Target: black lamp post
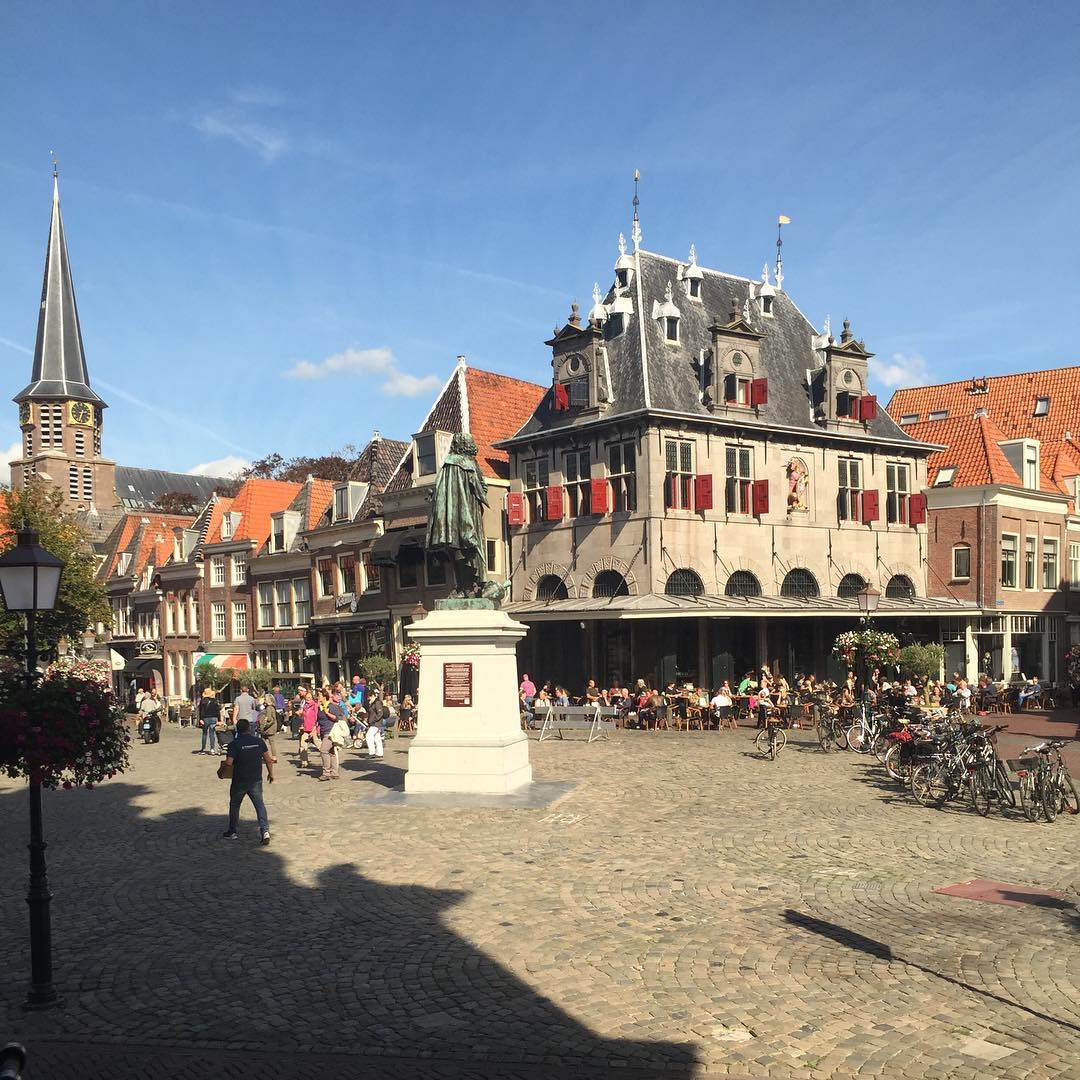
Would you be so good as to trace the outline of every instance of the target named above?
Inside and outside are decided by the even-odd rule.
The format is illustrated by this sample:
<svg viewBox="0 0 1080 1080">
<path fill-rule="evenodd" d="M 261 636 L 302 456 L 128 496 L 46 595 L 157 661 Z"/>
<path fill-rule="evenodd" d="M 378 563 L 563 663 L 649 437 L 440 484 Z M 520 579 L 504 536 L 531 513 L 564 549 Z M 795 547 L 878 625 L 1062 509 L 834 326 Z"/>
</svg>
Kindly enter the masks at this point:
<svg viewBox="0 0 1080 1080">
<path fill-rule="evenodd" d="M 36 612 L 54 609 L 64 562 L 38 545 L 38 532 L 25 526 L 17 534 L 17 545 L 0 556 L 0 588 L 7 611 L 24 613 L 26 617 L 26 681 L 28 689 L 32 691 L 38 679 L 37 667 Z M 50 903 L 51 896 L 46 867 L 40 780 L 30 777 L 30 873 L 27 899 L 30 915 L 31 953 L 31 981 L 26 1003 L 27 1008 L 42 1009 L 55 1004 L 57 997 L 52 978 Z"/>
<path fill-rule="evenodd" d="M 855 595 L 861 615 L 861 620 L 866 630 L 872 629 L 873 614 L 877 609 L 881 595 L 880 591 L 874 588 L 870 583 Z M 863 698 L 865 702 L 868 688 L 869 670 L 864 647 L 861 651 L 863 673 Z"/>
</svg>

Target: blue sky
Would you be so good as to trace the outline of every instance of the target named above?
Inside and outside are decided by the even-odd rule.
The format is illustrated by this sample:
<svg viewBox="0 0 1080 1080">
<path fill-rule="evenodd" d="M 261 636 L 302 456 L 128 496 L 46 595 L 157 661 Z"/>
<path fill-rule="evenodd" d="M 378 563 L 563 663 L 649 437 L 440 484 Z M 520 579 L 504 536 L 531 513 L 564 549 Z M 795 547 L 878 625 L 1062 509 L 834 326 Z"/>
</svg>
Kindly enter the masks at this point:
<svg viewBox="0 0 1080 1080">
<path fill-rule="evenodd" d="M 619 231 L 629 229 L 633 169 L 640 168 L 644 247 L 682 258 L 693 241 L 703 264 L 749 277 L 774 256 L 776 214 L 785 212 L 785 289 L 815 324 L 847 317 L 875 354 L 876 389 L 1080 361 L 1077 177 L 1080 173 L 1080 16 L 1070 4 L 741 5 L 599 4 L 95 3 L 6 1 L 0 9 L 5 56 L 0 157 L 4 242 L 0 256 L 0 369 L 7 398 L 27 382 L 48 221 L 51 149 L 61 157 L 61 193 L 91 379 L 108 404 L 105 451 L 120 462 L 184 470 L 226 458 L 316 452 L 367 439 L 373 429 L 401 438 L 413 433 L 460 352 L 472 365 L 546 382 L 551 374 L 543 341 L 576 299 L 587 309 L 594 280 L 609 284 Z M 0 449 L 18 440 L 14 405 L 0 415 Z"/>
</svg>

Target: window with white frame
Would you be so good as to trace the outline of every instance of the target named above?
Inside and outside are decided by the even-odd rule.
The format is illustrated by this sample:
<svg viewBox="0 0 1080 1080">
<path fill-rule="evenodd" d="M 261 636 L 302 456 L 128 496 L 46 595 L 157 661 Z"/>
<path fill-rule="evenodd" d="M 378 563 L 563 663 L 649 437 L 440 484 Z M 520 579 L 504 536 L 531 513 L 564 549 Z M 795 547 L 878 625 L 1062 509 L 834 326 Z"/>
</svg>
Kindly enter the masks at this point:
<svg viewBox="0 0 1080 1080">
<path fill-rule="evenodd" d="M 1058 539 L 1043 538 L 1043 558 L 1042 562 L 1043 574 L 1043 590 L 1058 590 L 1060 583 L 1058 561 Z"/>
<path fill-rule="evenodd" d="M 226 606 L 224 602 L 215 602 L 211 604 L 212 628 L 213 641 L 223 641 L 227 639 L 227 619 Z"/>
<path fill-rule="evenodd" d="M 1037 538 L 1029 535 L 1025 539 L 1024 562 L 1024 589 L 1033 590 L 1037 588 Z"/>
<path fill-rule="evenodd" d="M 665 509 L 691 509 L 693 505 L 693 487 L 695 456 L 695 446 L 694 441 L 668 438 L 664 440 L 665 454 Z"/>
<path fill-rule="evenodd" d="M 248 567 L 248 555 L 244 552 L 232 553 L 231 561 L 232 579 L 232 585 L 241 585 L 247 583 Z"/>
<path fill-rule="evenodd" d="M 1049 415 L 1050 399 L 1048 396 L 1040 396 L 1035 398 L 1035 403 L 1033 415 L 1039 417 Z"/>
<path fill-rule="evenodd" d="M 226 585 L 226 563 L 224 555 L 215 555 L 211 557 L 211 585 L 214 587 L 221 587 Z"/>
<path fill-rule="evenodd" d="M 274 627 L 274 599 L 272 582 L 260 582 L 258 586 L 258 616 L 260 628 L 267 629 Z"/>
<path fill-rule="evenodd" d="M 350 518 L 349 507 L 349 490 L 348 483 L 337 487 L 334 492 L 334 521 L 340 521 Z"/>
<path fill-rule="evenodd" d="M 1025 442 L 1023 452 L 1023 485 L 1030 490 L 1037 490 L 1039 486 L 1039 454 L 1037 445 Z"/>
<path fill-rule="evenodd" d="M 290 581 L 274 581 L 276 616 L 276 626 L 281 627 L 287 627 L 292 625 L 292 610 Z"/>
<path fill-rule="evenodd" d="M 310 581 L 306 578 L 298 578 L 293 580 L 294 620 L 294 625 L 301 626 L 306 626 L 310 619 Z"/>
<path fill-rule="evenodd" d="M 226 511 L 222 514 L 220 535 L 223 540 L 231 539 L 234 529 L 234 515 L 230 511 Z"/>
<path fill-rule="evenodd" d="M 364 590 L 373 592 L 381 590 L 381 582 L 380 567 L 372 561 L 372 555 L 370 551 L 364 551 L 361 556 L 361 563 L 363 575 Z"/>
<path fill-rule="evenodd" d="M 1070 590 L 1080 590 L 1080 542 L 1070 542 L 1068 545 L 1068 577 Z"/>
<path fill-rule="evenodd" d="M 415 436 L 415 447 L 418 476 L 433 475 L 436 471 L 437 462 L 435 434 L 431 432 Z"/>
<path fill-rule="evenodd" d="M 189 626 L 191 635 L 199 635 L 199 621 L 198 606 L 194 594 L 189 596 Z"/>
<path fill-rule="evenodd" d="M 285 523 L 283 514 L 277 514 L 272 517 L 272 525 L 270 550 L 276 553 L 285 551 Z"/>
<path fill-rule="evenodd" d="M 319 590 L 319 596 L 323 598 L 334 596 L 334 566 L 333 559 L 329 557 L 322 557 L 317 560 L 317 574 Z"/>
<path fill-rule="evenodd" d="M 956 466 L 944 466 L 939 469 L 934 481 L 934 487 L 952 486 L 955 480 L 956 470 Z"/>
<path fill-rule="evenodd" d="M 1001 538 L 1001 552 L 1000 585 L 1005 588 L 1017 588 L 1018 535 L 1003 534 Z"/>
<path fill-rule="evenodd" d="M 861 460 L 852 458 L 839 458 L 838 463 L 838 516 L 840 521 L 860 521 L 860 498 L 862 490 L 862 479 Z"/>
<path fill-rule="evenodd" d="M 341 589 L 342 594 L 356 593 L 355 554 L 349 553 L 339 556 L 338 561 Z"/>
<path fill-rule="evenodd" d="M 909 489 L 909 466 L 905 464 L 887 463 L 886 469 L 887 511 L 887 522 L 901 524 L 906 523 L 907 517 L 907 504 Z"/>
<path fill-rule="evenodd" d="M 632 440 L 608 445 L 608 478 L 610 486 L 613 512 L 632 512 L 636 510 L 636 445 Z"/>
<path fill-rule="evenodd" d="M 232 607 L 233 627 L 233 636 L 234 640 L 245 640 L 247 636 L 247 606 L 245 601 L 233 601 Z"/>
<path fill-rule="evenodd" d="M 527 460 L 523 462 L 523 485 L 525 500 L 529 508 L 529 522 L 536 522 L 544 520 L 544 505 L 545 493 L 550 481 L 549 459 L 545 456 Z"/>
<path fill-rule="evenodd" d="M 175 631 L 174 603 L 172 601 L 166 601 L 165 607 L 166 619 L 166 633 L 172 635 Z"/>
<path fill-rule="evenodd" d="M 971 558 L 971 549 L 966 544 L 952 548 L 952 579 L 963 580 L 970 580 Z"/>
<path fill-rule="evenodd" d="M 591 463 L 589 448 L 569 451 L 565 454 L 564 481 L 567 499 L 568 513 L 571 517 L 584 516 L 590 513 L 591 501 L 590 497 Z"/>
<path fill-rule="evenodd" d="M 186 595 L 181 593 L 176 605 L 176 616 L 177 630 L 178 634 L 183 635 L 187 634 L 187 620 L 188 604 Z"/>
<path fill-rule="evenodd" d="M 727 446 L 725 457 L 726 472 L 725 487 L 725 498 L 726 512 L 730 514 L 751 514 L 751 490 L 753 478 L 752 467 L 752 449 L 748 447 Z"/>
</svg>

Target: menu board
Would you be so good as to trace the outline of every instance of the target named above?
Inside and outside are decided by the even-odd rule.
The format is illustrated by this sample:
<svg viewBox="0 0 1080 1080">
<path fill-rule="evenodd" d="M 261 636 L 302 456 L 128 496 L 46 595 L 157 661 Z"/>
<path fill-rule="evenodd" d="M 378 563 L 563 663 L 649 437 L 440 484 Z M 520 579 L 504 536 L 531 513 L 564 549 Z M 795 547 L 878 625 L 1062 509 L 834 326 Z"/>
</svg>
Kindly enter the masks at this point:
<svg viewBox="0 0 1080 1080">
<path fill-rule="evenodd" d="M 471 707 L 472 699 L 472 662 L 467 662 L 443 663 L 443 701 L 444 707 Z"/>
</svg>

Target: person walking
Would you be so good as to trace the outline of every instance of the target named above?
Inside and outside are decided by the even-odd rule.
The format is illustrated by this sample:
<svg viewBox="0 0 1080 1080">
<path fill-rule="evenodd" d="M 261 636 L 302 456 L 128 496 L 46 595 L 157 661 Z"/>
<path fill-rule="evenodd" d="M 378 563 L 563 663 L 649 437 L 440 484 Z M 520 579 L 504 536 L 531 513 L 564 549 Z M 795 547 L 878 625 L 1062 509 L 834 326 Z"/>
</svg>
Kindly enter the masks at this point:
<svg viewBox="0 0 1080 1080">
<path fill-rule="evenodd" d="M 279 720 L 277 705 L 273 693 L 263 695 L 263 707 L 258 716 L 258 733 L 268 745 L 273 763 L 277 763 L 276 743 L 275 738 L 278 730 Z"/>
<path fill-rule="evenodd" d="M 330 691 L 325 688 L 319 691 L 317 718 L 317 728 L 320 740 L 320 747 L 322 767 L 322 774 L 319 778 L 320 782 L 326 782 L 338 778 L 338 760 L 331 734 L 334 725 L 337 719 L 330 711 L 331 700 Z"/>
<path fill-rule="evenodd" d="M 202 729 L 200 753 L 208 753 L 212 756 L 218 755 L 216 726 L 220 720 L 220 704 L 213 689 L 208 687 L 202 693 L 198 708 L 198 718 Z M 206 750 L 209 742 L 209 751 Z"/>
<path fill-rule="evenodd" d="M 256 700 L 251 694 L 247 685 L 242 684 L 238 695 L 234 701 L 233 705 L 232 718 L 234 726 L 242 719 L 247 719 L 250 727 L 254 723 L 256 711 Z"/>
<path fill-rule="evenodd" d="M 299 734 L 298 746 L 299 768 L 306 768 L 309 763 L 307 748 L 309 742 L 317 746 L 317 730 L 319 707 L 315 698 L 307 687 L 301 687 L 300 692 L 300 698 L 301 726 Z"/>
<path fill-rule="evenodd" d="M 273 761 L 266 743 L 260 738 L 250 733 L 250 719 L 239 719 L 236 724 L 236 734 L 227 749 L 227 757 L 219 769 L 219 775 L 224 776 L 226 767 L 231 761 L 231 779 L 228 827 L 222 838 L 229 840 L 238 839 L 237 827 L 241 805 L 245 796 L 250 799 L 256 813 L 262 846 L 269 845 L 271 837 L 262 788 L 262 767 L 266 766 L 268 783 L 273 783 Z"/>
</svg>

